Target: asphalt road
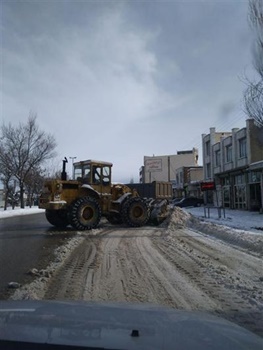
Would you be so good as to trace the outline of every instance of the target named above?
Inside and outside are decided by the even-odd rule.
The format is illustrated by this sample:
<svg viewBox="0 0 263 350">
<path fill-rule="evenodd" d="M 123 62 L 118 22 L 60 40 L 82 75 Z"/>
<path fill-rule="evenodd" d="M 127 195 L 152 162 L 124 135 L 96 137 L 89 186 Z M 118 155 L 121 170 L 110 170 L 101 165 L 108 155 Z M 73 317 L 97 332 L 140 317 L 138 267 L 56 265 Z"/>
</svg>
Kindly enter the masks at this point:
<svg viewBox="0 0 263 350">
<path fill-rule="evenodd" d="M 32 277 L 27 272 L 33 268 L 41 269 L 46 267 L 52 258 L 54 250 L 60 245 L 64 243 L 66 238 L 67 239 L 76 233 L 70 229 L 66 231 L 60 231 L 55 229 L 46 221 L 44 213 L 36 214 L 0 219 L 0 299 L 7 299 L 13 290 L 11 290 L 7 287 L 9 282 L 16 282 L 23 284 L 31 281 Z"/>
</svg>

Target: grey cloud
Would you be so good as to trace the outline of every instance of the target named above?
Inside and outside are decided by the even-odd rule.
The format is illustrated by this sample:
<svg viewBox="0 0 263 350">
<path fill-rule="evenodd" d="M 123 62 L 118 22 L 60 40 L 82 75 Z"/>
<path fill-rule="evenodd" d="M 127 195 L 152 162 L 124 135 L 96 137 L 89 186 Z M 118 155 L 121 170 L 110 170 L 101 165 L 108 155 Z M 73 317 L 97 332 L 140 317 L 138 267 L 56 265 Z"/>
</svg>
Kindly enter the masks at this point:
<svg viewBox="0 0 263 350">
<path fill-rule="evenodd" d="M 236 110 L 230 108 L 229 101 L 236 106 L 241 97 L 243 86 L 238 77 L 250 59 L 250 43 L 237 39 L 241 37 L 249 39 L 249 30 L 246 20 L 246 3 L 174 2 L 81 2 L 57 1 L 53 2 L 5 2 L 3 6 L 2 45 L 3 73 L 3 97 L 2 120 L 16 122 L 26 117 L 31 109 L 37 112 L 40 125 L 56 135 L 60 155 L 76 156 L 80 159 L 89 158 L 98 158 L 115 162 L 114 173 L 119 181 L 126 176 L 135 178 L 144 154 L 166 154 L 181 149 L 199 136 L 218 117 L 218 113 L 232 115 Z"/>
</svg>

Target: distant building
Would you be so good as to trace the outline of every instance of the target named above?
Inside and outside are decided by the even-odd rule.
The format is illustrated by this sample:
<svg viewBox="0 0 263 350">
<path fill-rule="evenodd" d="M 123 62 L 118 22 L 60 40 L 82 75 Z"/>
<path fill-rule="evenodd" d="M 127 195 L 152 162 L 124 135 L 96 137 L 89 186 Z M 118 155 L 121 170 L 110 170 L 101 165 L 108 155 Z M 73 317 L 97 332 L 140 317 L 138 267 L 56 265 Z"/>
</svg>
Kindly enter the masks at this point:
<svg viewBox="0 0 263 350">
<path fill-rule="evenodd" d="M 139 171 L 139 175 L 140 183 L 145 183 L 145 176 L 144 173 L 145 175 L 144 168 L 146 167 L 142 166 Z"/>
<path fill-rule="evenodd" d="M 167 181 L 171 182 L 176 183 L 176 173 L 177 169 L 183 166 L 187 166 L 192 167 L 198 165 L 198 150 L 195 148 L 191 149 L 193 150 L 179 151 L 175 155 L 149 156 L 144 156 L 144 163 L 140 170 L 140 183 L 149 183 L 153 181 Z"/>
<path fill-rule="evenodd" d="M 177 197 L 187 197 L 191 196 L 196 197 L 200 197 L 202 196 L 200 188 L 200 183 L 203 179 L 203 167 L 201 166 L 187 167 L 184 166 L 177 169 L 176 174 L 176 184 L 174 190 L 174 196 Z"/>
<path fill-rule="evenodd" d="M 216 132 L 214 128 L 210 128 L 210 133 L 202 136 L 204 171 L 204 180 L 214 180 L 216 185 L 216 191 L 206 193 L 208 202 L 212 202 L 217 205 L 222 205 L 234 209 L 262 210 L 263 196 L 263 128 L 256 125 L 253 119 L 247 119 L 245 128 L 239 129 L 235 128 L 230 132 Z"/>
</svg>

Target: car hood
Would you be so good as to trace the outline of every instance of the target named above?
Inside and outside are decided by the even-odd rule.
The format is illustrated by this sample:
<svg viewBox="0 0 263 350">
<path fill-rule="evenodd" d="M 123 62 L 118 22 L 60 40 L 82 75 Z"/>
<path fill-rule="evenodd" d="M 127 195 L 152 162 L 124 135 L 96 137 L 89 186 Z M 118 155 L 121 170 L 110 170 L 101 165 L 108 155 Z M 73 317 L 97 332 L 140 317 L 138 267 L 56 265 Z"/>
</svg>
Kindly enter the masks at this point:
<svg viewBox="0 0 263 350">
<path fill-rule="evenodd" d="M 258 349 L 262 350 L 262 338 L 232 323 L 206 313 L 192 312 L 141 304 L 137 305 L 116 303 L 116 304 L 81 302 L 33 301 L 3 301 L 0 305 L 0 340 L 5 341 L 9 340 L 13 341 L 49 344 L 60 344 L 101 349 L 196 349 L 222 349 L 227 350 Z"/>
</svg>

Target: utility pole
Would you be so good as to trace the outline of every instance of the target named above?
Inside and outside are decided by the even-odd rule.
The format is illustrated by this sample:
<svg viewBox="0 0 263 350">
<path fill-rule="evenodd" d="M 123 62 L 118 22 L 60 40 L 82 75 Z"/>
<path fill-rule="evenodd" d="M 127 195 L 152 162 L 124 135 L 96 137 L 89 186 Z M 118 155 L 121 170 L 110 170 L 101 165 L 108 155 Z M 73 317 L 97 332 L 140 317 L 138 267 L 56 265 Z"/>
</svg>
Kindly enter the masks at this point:
<svg viewBox="0 0 263 350">
<path fill-rule="evenodd" d="M 72 161 L 72 180 L 74 176 L 73 169 L 73 165 L 74 159 L 78 158 L 75 156 L 73 157 L 69 157 Z"/>
</svg>

